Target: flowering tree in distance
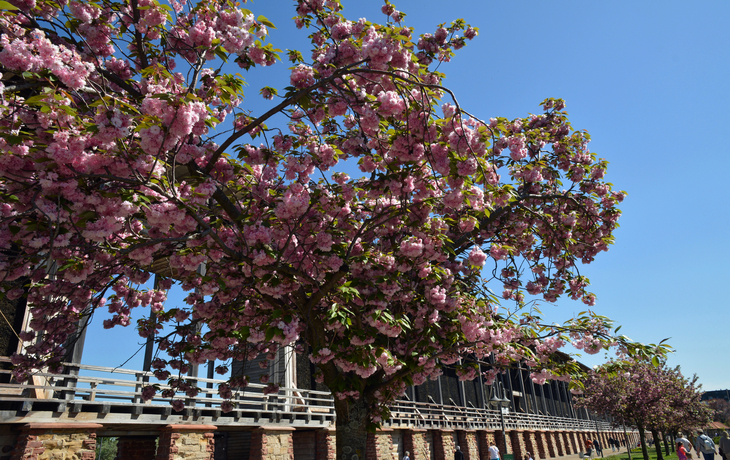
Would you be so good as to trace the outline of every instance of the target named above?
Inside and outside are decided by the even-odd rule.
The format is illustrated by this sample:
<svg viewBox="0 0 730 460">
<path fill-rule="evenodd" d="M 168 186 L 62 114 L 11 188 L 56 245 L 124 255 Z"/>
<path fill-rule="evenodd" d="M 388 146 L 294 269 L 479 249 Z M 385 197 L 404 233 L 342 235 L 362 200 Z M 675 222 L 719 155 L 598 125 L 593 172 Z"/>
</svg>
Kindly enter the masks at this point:
<svg viewBox="0 0 730 460">
<path fill-rule="evenodd" d="M 190 365 L 211 360 L 247 359 L 296 342 L 317 367 L 318 376 L 336 395 L 338 454 L 364 452 L 366 429 L 388 416 L 387 404 L 410 386 L 438 376 L 442 365 L 455 365 L 461 378 L 475 378 L 478 366 L 459 358 L 495 355 L 497 367 L 522 359 L 535 369 L 538 383 L 576 369 L 550 361 L 555 351 L 568 342 L 590 353 L 617 342 L 608 320 L 589 311 L 560 325 L 545 325 L 526 295 L 553 301 L 563 295 L 594 305 L 576 263 L 589 263 L 612 243 L 623 195 L 603 180 L 607 164 L 588 151 L 589 134 L 571 129 L 563 100 L 545 99 L 542 113 L 513 120 L 472 116 L 441 83 L 443 75 L 434 69 L 478 33 L 460 20 L 418 37 L 402 23 L 405 15 L 386 2 L 384 24 L 346 20 L 337 1 L 299 0 L 295 25 L 311 29 L 312 52 L 305 56 L 292 50 L 289 88 L 263 87 L 261 96 L 278 101 L 266 113 L 252 113 L 243 102 L 243 78 L 229 68 L 236 65 L 249 71 L 276 63 L 279 51 L 265 41 L 270 23 L 228 0 L 162 4 L 156 0 L 94 1 L 0 0 L 0 65 L 3 73 L 0 124 L 0 278 L 6 299 L 27 302 L 33 316 L 24 354 L 13 357 L 18 379 L 42 367 L 57 369 L 79 320 L 105 307 L 114 315 L 104 326 L 130 325 L 134 308 L 150 307 L 154 315 L 137 315 L 140 336 L 155 337 L 166 356 L 155 361 L 156 375 L 191 396 L 197 392 L 183 377 Z M 188 292 L 185 305 L 165 305 L 166 291 L 175 282 Z M 285 115 L 290 122 L 280 128 L 266 125 L 274 115 Z M 220 395 L 230 399 L 231 385 L 221 385 Z M 175 409 L 183 404 L 167 391 Z M 155 288 L 144 286 L 156 274 Z"/>
<path fill-rule="evenodd" d="M 701 394 L 696 375 L 692 380 L 683 377 L 679 368 L 668 368 L 659 358 L 652 361 L 639 359 L 611 362 L 592 371 L 585 382 L 585 389 L 578 403 L 597 413 L 610 416 L 616 423 L 636 426 L 639 431 L 642 444 L 642 452 L 645 460 L 649 458 L 644 436 L 645 430 L 650 430 L 655 438 L 658 458 L 663 458 L 660 441 L 664 439 L 659 432 L 676 434 L 680 429 L 687 430 L 706 424 L 710 419 L 711 411 L 707 405 L 701 402 Z"/>
</svg>

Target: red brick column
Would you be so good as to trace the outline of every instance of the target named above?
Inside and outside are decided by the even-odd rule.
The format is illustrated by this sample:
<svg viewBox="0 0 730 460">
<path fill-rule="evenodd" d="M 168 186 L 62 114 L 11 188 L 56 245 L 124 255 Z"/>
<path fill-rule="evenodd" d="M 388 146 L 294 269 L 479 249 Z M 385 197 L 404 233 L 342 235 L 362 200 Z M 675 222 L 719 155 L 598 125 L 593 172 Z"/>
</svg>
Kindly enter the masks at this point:
<svg viewBox="0 0 730 460">
<path fill-rule="evenodd" d="M 156 455 L 156 436 L 130 436 L 126 437 L 119 437 L 117 443 L 117 452 L 115 460 L 154 460 Z"/>
<path fill-rule="evenodd" d="M 392 429 L 387 429 L 383 428 L 376 431 L 376 433 L 369 433 L 368 435 L 366 447 L 366 453 L 365 460 L 392 460 Z"/>
<path fill-rule="evenodd" d="M 102 424 L 84 423 L 31 423 L 21 427 L 15 448 L 10 456 L 11 460 L 37 460 L 42 454 L 44 458 L 66 458 L 74 455 L 81 460 L 95 460 L 96 431 L 101 428 Z"/>
<path fill-rule="evenodd" d="M 265 427 L 257 429 L 252 432 L 249 456 L 249 460 L 293 460 L 294 456 L 293 449 L 293 428 L 275 426 L 277 427 Z"/>
<path fill-rule="evenodd" d="M 563 440 L 564 451 L 564 455 L 570 455 L 576 453 L 574 450 L 573 442 L 572 437 L 572 433 L 570 432 L 561 432 L 561 433 Z"/>
<path fill-rule="evenodd" d="M 315 460 L 335 460 L 336 456 L 336 442 L 335 429 L 331 430 L 318 430 L 316 433 L 316 445 Z"/>
<path fill-rule="evenodd" d="M 547 433 L 544 431 L 536 431 L 535 434 L 535 438 L 536 448 L 537 452 L 533 452 L 535 459 L 546 459 L 555 455 L 550 455 L 547 440 Z"/>
<path fill-rule="evenodd" d="M 163 426 L 160 430 L 161 432 L 159 438 L 156 460 L 214 460 L 214 432 L 217 428 L 212 425 L 191 425 L 176 424 Z"/>
<path fill-rule="evenodd" d="M 537 460 L 537 459 L 541 458 L 539 454 L 539 449 L 537 441 L 537 432 L 529 430 L 524 432 L 524 443 L 526 452 L 530 452 L 533 458 Z"/>
<path fill-rule="evenodd" d="M 489 456 L 488 449 L 490 445 L 490 442 L 494 439 L 493 435 L 489 436 L 490 433 L 486 431 L 477 431 L 477 437 L 479 441 L 480 450 L 479 455 L 480 460 L 489 460 Z"/>
<path fill-rule="evenodd" d="M 544 431 L 541 434 L 541 439 L 543 452 L 542 450 L 541 454 L 541 458 L 551 458 L 557 456 L 556 450 L 556 446 L 554 445 L 553 438 L 550 432 Z"/>
<path fill-rule="evenodd" d="M 453 440 L 452 431 L 448 430 L 433 430 L 434 456 L 434 460 L 450 460 L 453 456 Z M 451 448 L 451 450 L 447 449 Z"/>
<path fill-rule="evenodd" d="M 411 449 L 404 449 L 409 451 L 411 460 L 431 460 L 430 455 L 430 445 L 428 440 L 427 431 L 422 429 L 410 429 L 412 444 Z"/>
<path fill-rule="evenodd" d="M 500 455 L 512 451 L 511 447 L 512 443 L 510 441 L 510 437 L 508 434 L 506 438 L 504 438 L 502 430 L 494 431 L 494 436 L 497 447 L 500 453 Z"/>
<path fill-rule="evenodd" d="M 462 451 L 466 460 L 480 460 L 477 439 L 476 431 L 472 430 L 464 431 L 460 429 L 457 433 L 458 444 Z"/>
<path fill-rule="evenodd" d="M 563 439 L 560 432 L 550 431 L 548 434 L 548 447 L 552 446 L 554 450 L 554 455 L 551 455 L 551 457 L 559 457 L 565 455 L 564 444 Z"/>
<path fill-rule="evenodd" d="M 513 430 L 508 433 L 508 437 L 511 439 L 512 447 L 511 451 L 508 453 L 512 453 L 514 460 L 522 460 L 526 452 L 524 440 L 524 432 L 520 430 Z"/>
</svg>

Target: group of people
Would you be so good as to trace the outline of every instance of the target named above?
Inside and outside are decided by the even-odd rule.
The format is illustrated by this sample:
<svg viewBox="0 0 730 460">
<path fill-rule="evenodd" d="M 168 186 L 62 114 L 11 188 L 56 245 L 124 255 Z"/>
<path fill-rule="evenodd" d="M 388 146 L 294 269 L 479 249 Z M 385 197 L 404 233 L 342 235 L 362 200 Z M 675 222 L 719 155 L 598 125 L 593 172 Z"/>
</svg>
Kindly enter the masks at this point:
<svg viewBox="0 0 730 460">
<path fill-rule="evenodd" d="M 677 451 L 679 460 L 685 460 L 692 459 L 692 448 L 694 447 L 698 460 L 701 460 L 700 453 L 705 460 L 714 460 L 715 455 L 719 454 L 723 460 L 727 460 L 730 453 L 730 438 L 727 432 L 722 432 L 719 446 L 714 443 L 713 439 L 705 434 L 702 430 L 698 430 L 694 446 L 692 446 L 691 442 L 680 433 L 678 438 L 674 441 L 677 443 Z"/>
<path fill-rule="evenodd" d="M 593 440 L 587 439 L 584 441 L 586 452 L 586 457 L 592 458 L 595 450 L 596 455 L 600 455 L 603 456 L 602 447 L 598 440 Z"/>
</svg>

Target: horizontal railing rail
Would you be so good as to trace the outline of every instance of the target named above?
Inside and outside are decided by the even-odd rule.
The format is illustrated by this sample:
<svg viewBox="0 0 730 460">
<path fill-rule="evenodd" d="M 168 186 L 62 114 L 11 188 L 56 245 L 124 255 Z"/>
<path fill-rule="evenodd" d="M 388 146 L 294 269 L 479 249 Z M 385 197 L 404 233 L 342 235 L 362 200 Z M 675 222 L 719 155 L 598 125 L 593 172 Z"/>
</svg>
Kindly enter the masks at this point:
<svg viewBox="0 0 730 460">
<path fill-rule="evenodd" d="M 151 372 L 77 364 L 65 364 L 67 374 L 36 373 L 29 383 L 0 383 L 0 402 L 22 403 L 21 412 L 47 409 L 48 404 L 55 405 L 52 410 L 59 412 L 70 411 L 74 412 L 93 411 L 109 412 L 116 406 L 131 407 L 134 414 L 148 413 L 159 414 L 162 419 L 178 413 L 186 415 L 207 414 L 215 419 L 222 417 L 244 417 L 276 424 L 290 424 L 303 420 L 308 423 L 314 419 L 321 425 L 334 425 L 335 418 L 334 400 L 330 392 L 282 387 L 276 393 L 264 394 L 265 385 L 251 383 L 244 388 L 234 389 L 230 402 L 233 407 L 229 414 L 223 411 L 225 401 L 218 393 L 218 386 L 227 380 L 185 376 L 197 384 L 197 393 L 175 396 L 183 405 L 182 411 L 173 411 L 170 398 L 161 398 L 161 392 L 171 388 L 167 383 L 159 383 Z M 589 431 L 602 430 L 615 430 L 609 422 L 513 412 L 500 414 L 500 410 L 399 400 L 390 405 L 390 418 L 384 425 L 393 428 L 412 427 L 430 429 L 448 428 L 501 430 L 503 421 L 507 430 Z M 146 402 L 143 398 L 142 388 L 153 384 L 157 390 L 156 396 Z M 4 380 L 10 381 L 10 369 L 0 369 L 0 375 L 5 375 Z M 0 362 L 8 362 L 7 358 L 0 358 Z"/>
</svg>

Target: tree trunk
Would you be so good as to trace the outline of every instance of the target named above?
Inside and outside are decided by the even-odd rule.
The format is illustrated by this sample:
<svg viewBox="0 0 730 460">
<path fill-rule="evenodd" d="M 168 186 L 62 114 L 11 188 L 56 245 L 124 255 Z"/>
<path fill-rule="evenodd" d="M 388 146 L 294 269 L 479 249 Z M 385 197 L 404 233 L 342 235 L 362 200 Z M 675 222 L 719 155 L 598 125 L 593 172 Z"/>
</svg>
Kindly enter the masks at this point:
<svg viewBox="0 0 730 460">
<path fill-rule="evenodd" d="M 646 444 L 645 436 L 645 432 L 643 424 L 637 424 L 638 432 L 639 430 L 641 449 L 642 449 L 642 453 L 644 460 L 650 460 L 647 447 Z"/>
<path fill-rule="evenodd" d="M 670 444 L 667 440 L 667 433 L 663 432 L 662 433 L 662 440 L 664 444 L 666 457 L 670 455 L 670 451 L 669 444 Z"/>
<path fill-rule="evenodd" d="M 658 431 L 652 427 L 651 432 L 652 433 L 655 443 L 655 448 L 657 455 L 657 460 L 664 460 L 664 456 L 662 450 L 662 446 L 661 444 L 662 440 L 659 436 Z"/>
<path fill-rule="evenodd" d="M 366 454 L 368 415 L 368 403 L 362 399 L 354 400 L 348 399 L 344 400 L 339 400 L 335 399 L 336 418 L 336 458 L 343 460 L 366 460 Z"/>
</svg>

